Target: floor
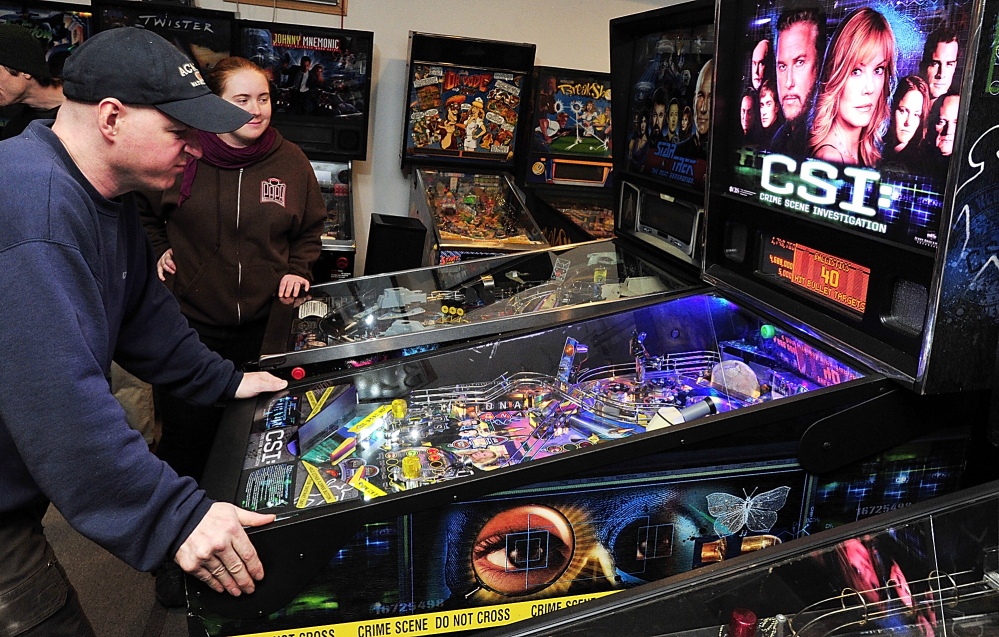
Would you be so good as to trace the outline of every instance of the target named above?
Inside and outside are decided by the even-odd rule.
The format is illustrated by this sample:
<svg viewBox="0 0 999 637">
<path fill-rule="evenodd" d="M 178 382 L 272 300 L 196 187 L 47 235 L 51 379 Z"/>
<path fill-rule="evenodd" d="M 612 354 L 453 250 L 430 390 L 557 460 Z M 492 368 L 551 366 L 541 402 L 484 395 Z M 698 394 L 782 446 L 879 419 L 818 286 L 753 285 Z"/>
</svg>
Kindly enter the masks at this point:
<svg viewBox="0 0 999 637">
<path fill-rule="evenodd" d="M 50 508 L 44 520 L 46 533 L 60 561 L 66 570 L 81 599 L 82 605 L 99 637 L 188 637 L 186 613 L 184 609 L 165 609 L 155 601 L 154 578 L 149 574 L 134 570 L 88 539 L 76 532 L 54 508 Z"/>
</svg>

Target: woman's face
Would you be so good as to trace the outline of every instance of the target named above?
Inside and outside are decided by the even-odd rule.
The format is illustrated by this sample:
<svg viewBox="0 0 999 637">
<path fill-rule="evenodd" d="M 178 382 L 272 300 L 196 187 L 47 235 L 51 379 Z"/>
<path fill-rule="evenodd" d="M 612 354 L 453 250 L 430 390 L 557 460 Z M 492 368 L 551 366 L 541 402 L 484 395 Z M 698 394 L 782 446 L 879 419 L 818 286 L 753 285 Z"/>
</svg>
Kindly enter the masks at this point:
<svg viewBox="0 0 999 637">
<path fill-rule="evenodd" d="M 253 143 L 262 135 L 269 125 L 272 112 L 268 83 L 264 75 L 257 71 L 250 69 L 243 69 L 231 75 L 226 83 L 221 97 L 245 110 L 254 116 L 249 123 L 229 134 L 232 140 L 236 141 L 238 145 L 244 147 Z"/>
<path fill-rule="evenodd" d="M 884 57 L 879 57 L 855 65 L 848 76 L 841 95 L 839 106 L 839 118 L 849 126 L 856 128 L 862 128 L 870 125 L 877 104 L 882 97 L 887 69 Z"/>
<path fill-rule="evenodd" d="M 894 128 L 896 137 L 900 145 L 904 146 L 911 140 L 920 127 L 923 109 L 923 96 L 917 90 L 908 90 L 900 101 L 894 113 Z"/>
<path fill-rule="evenodd" d="M 768 128 L 775 122 L 777 115 L 777 104 L 773 92 L 766 90 L 760 94 L 760 122 L 763 128 Z"/>
</svg>

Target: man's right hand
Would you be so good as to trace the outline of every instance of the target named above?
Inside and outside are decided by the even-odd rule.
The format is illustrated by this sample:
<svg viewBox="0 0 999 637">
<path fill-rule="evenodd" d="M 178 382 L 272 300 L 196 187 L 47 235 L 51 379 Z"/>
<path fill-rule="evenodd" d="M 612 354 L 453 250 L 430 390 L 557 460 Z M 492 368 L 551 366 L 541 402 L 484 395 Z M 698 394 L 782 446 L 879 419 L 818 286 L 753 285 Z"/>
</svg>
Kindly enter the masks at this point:
<svg viewBox="0 0 999 637">
<path fill-rule="evenodd" d="M 227 591 L 234 596 L 255 591 L 255 582 L 263 578 L 264 572 L 261 562 L 245 531 L 242 526 L 260 526 L 272 522 L 276 517 L 272 514 L 265 515 L 238 508 L 228 503 L 216 502 L 181 546 L 174 558 L 178 565 L 186 572 L 195 576 L 217 592 Z"/>
<path fill-rule="evenodd" d="M 166 273 L 172 274 L 176 274 L 176 266 L 173 257 L 173 249 L 170 248 L 159 258 L 156 265 L 158 275 L 161 281 L 165 281 Z"/>
</svg>

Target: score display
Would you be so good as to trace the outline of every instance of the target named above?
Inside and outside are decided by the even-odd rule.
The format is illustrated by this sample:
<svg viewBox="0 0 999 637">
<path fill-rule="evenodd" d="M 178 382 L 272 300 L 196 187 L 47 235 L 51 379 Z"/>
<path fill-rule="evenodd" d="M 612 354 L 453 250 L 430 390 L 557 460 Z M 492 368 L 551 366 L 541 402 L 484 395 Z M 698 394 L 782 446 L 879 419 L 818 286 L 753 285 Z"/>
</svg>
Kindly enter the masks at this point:
<svg viewBox="0 0 999 637">
<path fill-rule="evenodd" d="M 775 236 L 764 234 L 759 273 L 783 284 L 788 284 L 835 303 L 837 307 L 845 308 L 854 313 L 863 314 L 866 306 L 870 269 L 842 258 Z"/>
</svg>

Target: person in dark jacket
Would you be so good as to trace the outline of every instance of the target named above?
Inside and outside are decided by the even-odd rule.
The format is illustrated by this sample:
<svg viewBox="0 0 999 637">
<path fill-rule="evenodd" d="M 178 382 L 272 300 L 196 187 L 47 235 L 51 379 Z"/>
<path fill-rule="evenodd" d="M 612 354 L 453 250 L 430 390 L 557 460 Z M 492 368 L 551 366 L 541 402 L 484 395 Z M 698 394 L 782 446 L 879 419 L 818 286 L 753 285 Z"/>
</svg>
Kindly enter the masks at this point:
<svg viewBox="0 0 999 637">
<path fill-rule="evenodd" d="M 191 478 L 183 478 L 151 454 L 140 434 L 128 427 L 124 412 L 111 393 L 108 380 L 112 358 L 130 372 L 193 401 L 206 404 L 283 388 L 286 382 L 266 373 L 243 374 L 201 344 L 180 313 L 176 301 L 156 278 L 155 265 L 136 212 L 132 190 L 168 188 L 189 156 L 200 155 L 194 128 L 229 131 L 244 124 L 247 116 L 213 95 L 195 75 L 182 73 L 188 60 L 163 38 L 144 29 L 120 28 L 100 33 L 79 46 L 66 63 L 64 81 L 66 100 L 54 122 L 33 121 L 21 136 L 0 143 L 0 174 L 18 187 L 0 190 L 0 347 L 4 354 L 4 381 L 0 399 L 0 632 L 29 636 L 94 635 L 75 595 L 41 529 L 41 520 L 51 501 L 75 529 L 138 570 L 150 570 L 169 558 L 216 590 L 236 595 L 253 591 L 264 570 L 243 528 L 269 523 L 274 518 L 210 500 Z"/>
<path fill-rule="evenodd" d="M 219 135 L 199 133 L 204 156 L 188 163 L 181 178 L 164 194 L 156 214 L 143 213 L 143 221 L 155 252 L 159 276 L 176 296 L 183 313 L 206 345 L 240 368 L 258 357 L 273 299 L 292 299 L 309 290 L 312 264 L 319 256 L 326 209 L 315 174 L 303 152 L 270 126 L 271 106 L 267 77 L 252 61 L 233 56 L 219 62 L 205 80 L 216 94 L 253 114 L 250 122 L 236 131 Z M 192 405 L 159 392 L 163 433 L 156 453 L 182 475 L 200 478 L 223 410 Z"/>
<path fill-rule="evenodd" d="M 35 119 L 53 119 L 64 99 L 60 78 L 53 76 L 46 62 L 43 47 L 28 28 L 16 24 L 0 23 L 0 107 L 6 107 L 11 115 L 6 125 L 0 128 L 0 140 L 11 138 L 19 134 Z"/>
</svg>

